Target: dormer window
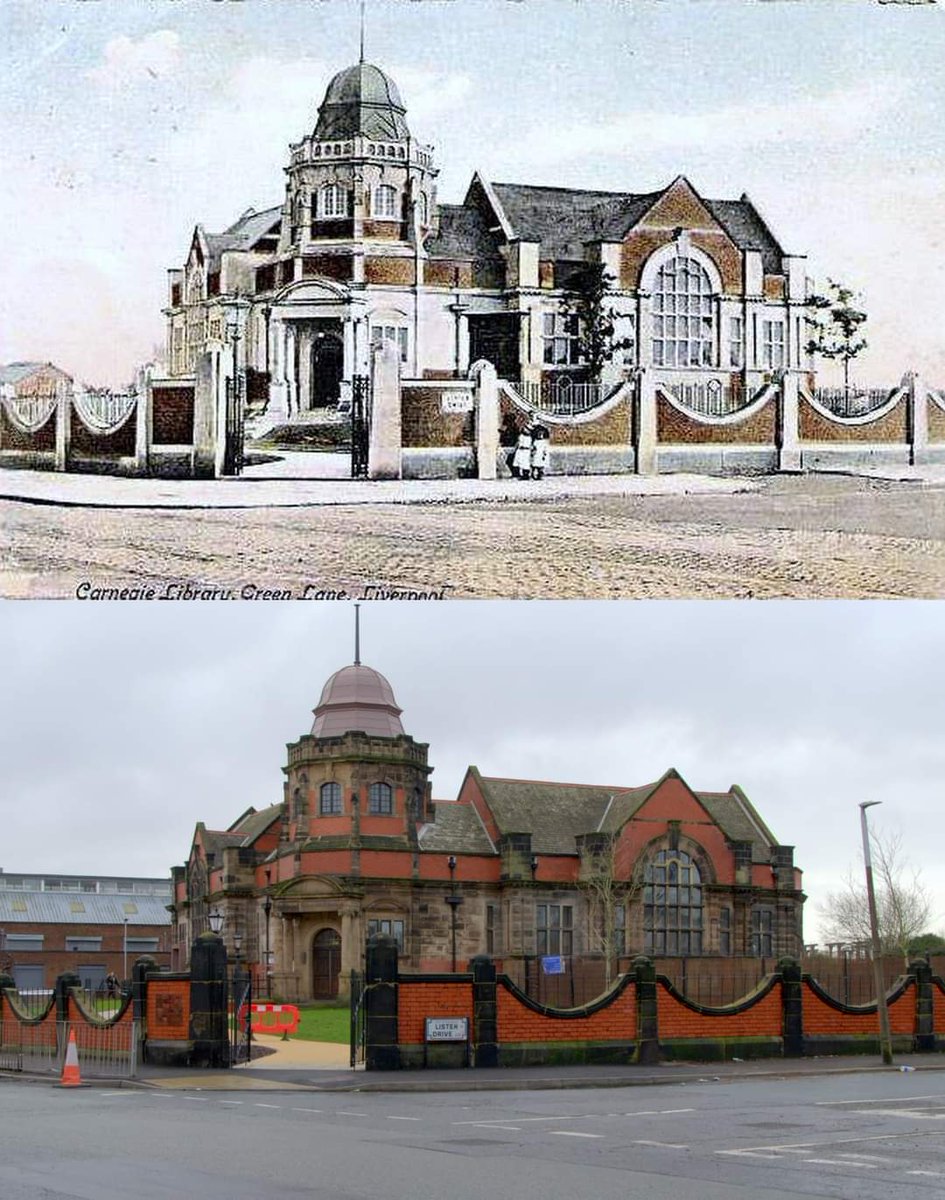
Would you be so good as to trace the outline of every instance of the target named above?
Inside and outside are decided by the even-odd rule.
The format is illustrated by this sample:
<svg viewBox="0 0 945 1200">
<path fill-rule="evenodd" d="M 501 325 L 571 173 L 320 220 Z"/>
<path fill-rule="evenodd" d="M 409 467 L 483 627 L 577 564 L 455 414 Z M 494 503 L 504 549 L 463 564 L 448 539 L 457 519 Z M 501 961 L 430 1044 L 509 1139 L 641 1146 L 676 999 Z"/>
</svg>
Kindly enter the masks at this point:
<svg viewBox="0 0 945 1200">
<path fill-rule="evenodd" d="M 374 189 L 372 201 L 372 216 L 381 219 L 397 219 L 397 189 L 391 185 L 381 184 Z"/>
<path fill-rule="evenodd" d="M 334 183 L 325 186 L 319 190 L 319 216 L 324 219 L 336 219 L 348 217 L 350 213 L 350 192 L 340 184 Z"/>
</svg>

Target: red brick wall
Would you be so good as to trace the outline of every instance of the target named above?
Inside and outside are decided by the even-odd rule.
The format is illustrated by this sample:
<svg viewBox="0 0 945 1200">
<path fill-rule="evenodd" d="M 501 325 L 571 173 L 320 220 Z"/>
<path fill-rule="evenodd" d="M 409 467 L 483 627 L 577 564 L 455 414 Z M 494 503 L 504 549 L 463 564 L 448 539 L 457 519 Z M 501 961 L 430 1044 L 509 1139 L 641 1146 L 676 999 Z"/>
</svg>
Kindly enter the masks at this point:
<svg viewBox="0 0 945 1200">
<path fill-rule="evenodd" d="M 398 988 L 398 1041 L 402 1044 L 424 1044 L 424 1018 L 429 1017 L 467 1017 L 471 1034 L 472 1036 L 473 1002 L 472 982 L 468 981 L 457 982 L 447 981 L 401 982 Z"/>
<path fill-rule="evenodd" d="M 945 412 L 934 401 L 928 400 L 928 437 L 930 442 L 945 442 Z"/>
<path fill-rule="evenodd" d="M 799 403 L 799 435 L 801 440 L 810 441 L 853 443 L 860 442 L 905 442 L 907 437 L 907 403 L 904 397 L 887 415 L 868 423 L 853 425 L 827 420 L 802 398 Z"/>
<path fill-rule="evenodd" d="M 364 269 L 365 275 L 365 282 L 371 284 L 394 284 L 404 286 L 412 286 L 415 281 L 415 264 L 413 258 L 385 256 L 365 257 Z"/>
<path fill-rule="evenodd" d="M 609 1004 L 586 1016 L 574 1017 L 549 1016 L 536 1011 L 524 1003 L 500 981 L 497 987 L 498 1031 L 499 1043 L 630 1040 L 636 1039 L 636 1020 L 635 991 L 632 985 L 625 988 L 616 999 Z"/>
<path fill-rule="evenodd" d="M 825 1002 L 805 981 L 803 985 L 803 1026 L 805 1036 L 829 1035 L 874 1034 L 878 1032 L 878 1020 L 875 1008 L 864 1013 L 853 1013 L 842 1011 Z M 915 1028 L 915 989 L 910 986 L 889 1008 L 891 1033 L 911 1035 Z"/>
<path fill-rule="evenodd" d="M 441 413 L 442 388 L 409 387 L 402 391 L 402 440 L 406 447 L 458 447 L 471 445 L 474 437 L 474 413 Z M 468 386 L 462 381 L 457 381 L 457 389 L 464 390 Z"/>
<path fill-rule="evenodd" d="M 135 415 L 131 414 L 119 430 L 109 434 L 104 433 L 98 434 L 89 431 L 73 410 L 70 414 L 70 450 L 77 454 L 99 457 L 132 457 L 135 453 L 136 429 Z"/>
<path fill-rule="evenodd" d="M 777 985 L 751 1006 L 726 1015 L 708 1015 L 694 1010 L 675 997 L 664 984 L 657 982 L 658 1028 L 660 1041 L 672 1038 L 718 1037 L 722 1038 L 745 1037 L 780 1037 L 782 1032 L 781 988 Z"/>
<path fill-rule="evenodd" d="M 190 445 L 193 441 L 194 404 L 194 389 L 190 387 L 176 387 L 170 388 L 154 387 L 152 394 L 152 442 L 156 445 Z M 134 428 L 133 420 L 129 419 L 130 425 Z"/>
<path fill-rule="evenodd" d="M 756 412 L 739 422 L 722 424 L 707 424 L 688 417 L 680 412 L 661 396 L 657 396 L 657 434 L 659 443 L 710 444 L 774 444 L 776 430 L 776 404 L 773 399 Z"/>
<path fill-rule="evenodd" d="M 42 427 L 32 434 L 24 434 L 17 430 L 9 420 L 4 409 L 0 406 L 0 448 L 7 450 L 43 451 L 44 452 L 55 451 L 56 437 L 56 410 L 54 409 L 50 417 Z"/>
<path fill-rule="evenodd" d="M 190 1005 L 190 978 L 171 978 L 165 979 L 149 978 L 147 989 L 146 1017 L 148 1037 L 155 1040 L 187 1040 L 189 1033 Z"/>
<path fill-rule="evenodd" d="M 937 983 L 933 981 L 933 1028 L 935 1033 L 945 1037 L 945 991 Z"/>
</svg>

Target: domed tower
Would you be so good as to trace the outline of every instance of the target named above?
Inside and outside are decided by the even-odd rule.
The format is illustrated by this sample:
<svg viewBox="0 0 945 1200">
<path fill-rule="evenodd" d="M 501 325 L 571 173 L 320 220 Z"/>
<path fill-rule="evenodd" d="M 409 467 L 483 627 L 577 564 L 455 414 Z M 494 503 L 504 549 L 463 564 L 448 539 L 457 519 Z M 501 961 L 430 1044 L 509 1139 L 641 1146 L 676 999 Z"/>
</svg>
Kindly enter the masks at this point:
<svg viewBox="0 0 945 1200">
<path fill-rule="evenodd" d="M 332 845 L 357 847 L 363 838 L 384 839 L 392 849 L 398 841 L 406 848 L 415 843 L 417 823 L 430 815 L 428 744 L 418 743 L 402 730 L 401 713 L 389 681 L 377 671 L 357 661 L 335 672 L 323 686 L 311 732 L 288 746 L 282 840 L 317 849 L 320 841 L 328 838 Z"/>
<path fill-rule="evenodd" d="M 411 135 L 406 119 L 406 110 L 395 82 L 378 67 L 363 60 L 337 73 L 328 85 L 313 133 L 291 148 L 279 253 L 319 254 L 322 270 L 329 275 L 332 250 L 342 259 L 353 254 L 350 275 L 351 283 L 399 282 L 398 278 L 383 279 L 379 267 L 365 269 L 363 244 L 368 242 L 372 256 L 378 248 L 395 258 L 418 246 L 431 224 L 435 198 L 432 148 L 418 143 Z M 339 262 L 336 279 L 348 276 Z"/>
</svg>

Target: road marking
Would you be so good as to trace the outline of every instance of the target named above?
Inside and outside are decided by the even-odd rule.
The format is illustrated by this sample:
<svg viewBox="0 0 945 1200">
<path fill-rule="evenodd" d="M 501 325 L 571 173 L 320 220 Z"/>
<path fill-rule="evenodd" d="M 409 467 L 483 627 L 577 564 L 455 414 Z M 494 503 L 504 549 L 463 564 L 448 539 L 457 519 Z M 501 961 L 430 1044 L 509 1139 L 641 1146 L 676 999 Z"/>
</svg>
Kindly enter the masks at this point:
<svg viewBox="0 0 945 1200">
<path fill-rule="evenodd" d="M 358 1111 L 340 1110 L 335 1110 L 337 1115 L 349 1115 L 354 1116 L 365 1117 L 369 1114 L 362 1112 Z"/>
<path fill-rule="evenodd" d="M 141 1094 L 129 1090 L 127 1091 L 122 1091 L 102 1093 L 102 1097 L 133 1096 Z"/>
<path fill-rule="evenodd" d="M 185 1100 L 200 1102 L 207 1102 L 209 1098 L 207 1097 L 200 1097 L 183 1095 L 185 1096 L 180 1097 Z"/>
<path fill-rule="evenodd" d="M 220 1101 L 220 1105 L 228 1105 L 233 1106 L 237 1105 L 241 1105 L 244 1103 L 241 1101 L 223 1100 L 225 1101 Z"/>
<path fill-rule="evenodd" d="M 865 1101 L 861 1099 L 826 1102 L 815 1102 L 815 1106 L 833 1107 L 843 1105 L 852 1105 L 857 1104 L 862 1106 L 865 1103 L 880 1103 L 885 1104 L 894 1103 L 899 1103 L 906 1104 L 921 1100 L 945 1100 L 945 1093 L 915 1096 L 898 1099 L 879 1099 L 875 1101 Z"/>
<path fill-rule="evenodd" d="M 417 1122 L 423 1119 L 414 1117 L 406 1116 L 394 1116 L 388 1115 L 388 1119 L 394 1120 L 405 1121 L 412 1121 Z"/>
<path fill-rule="evenodd" d="M 878 1140 L 894 1140 L 918 1135 L 914 1131 L 910 1133 L 896 1133 L 877 1135 L 865 1135 L 843 1138 L 837 1138 L 824 1142 L 799 1143 L 779 1145 L 777 1144 L 715 1151 L 716 1154 L 737 1156 L 759 1151 L 800 1152 L 828 1148 L 835 1145 L 853 1143 L 860 1143 Z"/>
<path fill-rule="evenodd" d="M 863 1169 L 877 1169 L 876 1164 L 869 1164 L 862 1162 L 854 1164 L 838 1159 L 803 1158 L 804 1163 L 823 1165 L 836 1165 L 843 1166 L 856 1165 Z"/>
<path fill-rule="evenodd" d="M 484 1125 L 483 1128 L 513 1131 L 521 1131 L 520 1127 L 504 1125 Z"/>
<path fill-rule="evenodd" d="M 253 1106 L 260 1107 L 271 1109 L 279 1109 L 284 1106 L 265 1103 L 256 1102 Z"/>
<path fill-rule="evenodd" d="M 572 1131 L 551 1131 L 552 1135 L 557 1136 L 570 1136 L 584 1138 L 603 1138 L 604 1135 L 600 1135 L 591 1133 Z"/>
<path fill-rule="evenodd" d="M 874 1162 L 887 1164 L 896 1162 L 896 1160 L 887 1157 L 874 1155 L 841 1153 L 838 1157 L 853 1160 L 869 1160 Z"/>
<path fill-rule="evenodd" d="M 663 1143 L 659 1141 L 645 1140 L 637 1140 L 632 1144 L 634 1144 L 666 1148 L 685 1149 L 690 1147 L 686 1144 Z"/>
<path fill-rule="evenodd" d="M 292 1111 L 302 1112 L 309 1113 L 320 1113 L 324 1110 L 320 1110 L 308 1108 L 292 1108 Z"/>
<path fill-rule="evenodd" d="M 695 1108 L 678 1108 L 680 1109 L 658 1110 L 658 1114 L 662 1115 L 684 1113 L 695 1111 Z"/>
<path fill-rule="evenodd" d="M 945 1173 L 941 1172 L 923 1170 L 915 1169 L 907 1170 L 907 1174 L 932 1177 L 945 1177 Z"/>
<path fill-rule="evenodd" d="M 926 1112 L 916 1109 L 887 1109 L 871 1108 L 867 1109 L 854 1110 L 854 1115 L 882 1115 L 896 1117 L 910 1117 L 921 1120 L 945 1120 L 945 1112 Z"/>
</svg>

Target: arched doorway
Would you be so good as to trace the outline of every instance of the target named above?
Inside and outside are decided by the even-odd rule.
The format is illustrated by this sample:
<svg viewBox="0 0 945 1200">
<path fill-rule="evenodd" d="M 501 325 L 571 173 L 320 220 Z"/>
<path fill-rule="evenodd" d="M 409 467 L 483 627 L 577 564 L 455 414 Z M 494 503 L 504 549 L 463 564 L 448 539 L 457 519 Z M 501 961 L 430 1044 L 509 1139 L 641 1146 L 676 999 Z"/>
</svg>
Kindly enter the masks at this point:
<svg viewBox="0 0 945 1200">
<path fill-rule="evenodd" d="M 313 943 L 313 999 L 329 999 L 337 996 L 341 961 L 341 938 L 336 930 L 327 928 L 316 933 Z"/>
<path fill-rule="evenodd" d="M 323 407 L 337 404 L 340 396 L 340 385 L 343 375 L 343 347 L 341 339 L 337 335 L 320 333 L 315 336 L 312 345 L 311 370 L 312 407 Z"/>
</svg>

